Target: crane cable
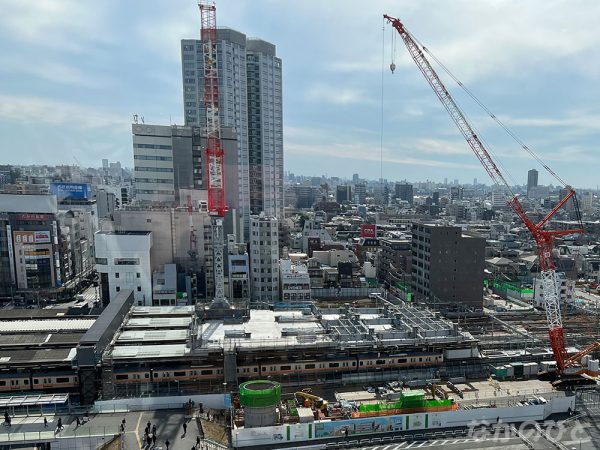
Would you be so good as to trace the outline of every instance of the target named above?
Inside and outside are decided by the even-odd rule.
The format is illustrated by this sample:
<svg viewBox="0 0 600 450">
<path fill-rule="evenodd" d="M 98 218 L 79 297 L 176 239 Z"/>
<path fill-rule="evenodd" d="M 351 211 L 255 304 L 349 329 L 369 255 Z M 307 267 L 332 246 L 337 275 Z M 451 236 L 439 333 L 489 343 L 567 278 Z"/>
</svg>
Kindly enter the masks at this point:
<svg viewBox="0 0 600 450">
<path fill-rule="evenodd" d="M 567 183 L 555 172 L 529 147 L 506 125 L 471 91 L 425 46 L 411 33 L 407 31 L 411 38 L 420 45 L 423 50 L 460 86 L 485 112 L 516 142 L 526 151 L 550 174 L 566 188 Z"/>
<path fill-rule="evenodd" d="M 381 93 L 380 130 L 380 182 L 383 183 L 383 144 L 384 122 L 384 71 L 385 49 L 385 18 L 382 25 L 382 49 L 381 72 Z M 382 188 L 382 193 L 383 191 L 383 185 Z"/>
</svg>

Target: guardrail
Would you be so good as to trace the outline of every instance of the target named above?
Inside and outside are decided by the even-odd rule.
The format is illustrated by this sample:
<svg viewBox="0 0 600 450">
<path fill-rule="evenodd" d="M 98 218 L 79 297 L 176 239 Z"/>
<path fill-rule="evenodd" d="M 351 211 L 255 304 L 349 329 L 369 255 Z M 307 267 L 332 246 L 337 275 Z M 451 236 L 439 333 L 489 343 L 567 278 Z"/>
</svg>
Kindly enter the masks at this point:
<svg viewBox="0 0 600 450">
<path fill-rule="evenodd" d="M 35 431 L 13 432 L 3 433 L 5 430 L 0 430 L 0 444 L 13 443 L 34 441 L 41 442 L 53 441 L 57 439 L 72 439 L 81 438 L 104 437 L 108 436 L 113 437 L 119 434 L 119 431 L 113 427 L 91 427 L 89 428 L 83 428 L 79 430 L 71 430 L 55 433 L 55 430 L 50 428 L 43 431 Z"/>
</svg>

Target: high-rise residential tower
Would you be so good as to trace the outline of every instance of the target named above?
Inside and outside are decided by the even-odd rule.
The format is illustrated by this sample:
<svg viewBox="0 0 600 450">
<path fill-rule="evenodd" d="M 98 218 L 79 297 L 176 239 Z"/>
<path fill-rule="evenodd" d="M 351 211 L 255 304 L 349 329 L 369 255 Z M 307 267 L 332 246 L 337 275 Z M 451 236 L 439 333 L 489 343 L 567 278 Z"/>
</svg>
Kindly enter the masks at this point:
<svg viewBox="0 0 600 450">
<path fill-rule="evenodd" d="M 222 126 L 231 126 L 237 135 L 237 170 L 238 176 L 237 191 L 239 210 L 244 222 L 244 236 L 249 237 L 250 215 L 262 212 L 283 219 L 283 166 L 281 60 L 277 59 L 275 45 L 259 39 L 247 39 L 245 34 L 226 28 L 217 29 L 217 42 L 219 77 L 220 117 Z M 202 43 L 201 39 L 186 39 L 181 41 L 184 114 L 186 124 L 203 127 L 206 122 L 206 117 L 203 94 L 204 82 Z M 226 192 L 232 187 L 225 185 L 226 196 L 231 196 Z"/>
<path fill-rule="evenodd" d="M 250 181 L 250 207 L 252 215 L 263 212 L 267 215 L 283 219 L 283 147 L 282 124 L 282 72 L 281 61 L 276 55 L 276 50 L 274 45 L 259 39 L 247 39 L 247 46 L 248 124 L 249 134 Z"/>
<path fill-rule="evenodd" d="M 529 196 L 531 189 L 537 187 L 538 185 L 538 172 L 536 169 L 532 169 L 528 171 L 527 184 L 527 195 Z"/>
</svg>

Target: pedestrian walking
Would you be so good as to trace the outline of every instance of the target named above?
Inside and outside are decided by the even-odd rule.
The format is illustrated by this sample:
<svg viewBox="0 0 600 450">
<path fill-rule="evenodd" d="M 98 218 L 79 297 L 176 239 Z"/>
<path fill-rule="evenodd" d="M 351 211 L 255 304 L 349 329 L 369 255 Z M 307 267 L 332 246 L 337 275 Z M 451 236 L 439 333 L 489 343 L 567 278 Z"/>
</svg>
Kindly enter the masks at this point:
<svg viewBox="0 0 600 450">
<path fill-rule="evenodd" d="M 156 424 L 155 423 L 152 427 L 152 433 L 153 435 L 156 434 L 156 430 L 157 430 Z"/>
<path fill-rule="evenodd" d="M 199 447 L 200 447 L 200 445 L 201 441 L 199 436 L 197 436 L 196 442 L 196 446 Z"/>
<path fill-rule="evenodd" d="M 63 430 L 64 428 L 62 424 L 62 420 L 60 417 L 57 422 L 56 432 L 59 432 Z"/>
<path fill-rule="evenodd" d="M 44 427 L 47 428 L 48 426 L 48 422 L 46 417 L 44 417 Z"/>
<path fill-rule="evenodd" d="M 125 429 L 126 421 L 126 420 L 124 417 L 122 420 L 122 428 Z"/>
<path fill-rule="evenodd" d="M 124 433 L 125 429 L 124 430 L 124 425 L 121 423 L 119 427 L 120 428 L 120 432 L 123 433 Z"/>
<path fill-rule="evenodd" d="M 149 448 L 152 444 L 152 438 L 149 436 L 147 436 L 146 441 Z"/>
<path fill-rule="evenodd" d="M 151 428 L 151 424 L 149 420 L 146 425 L 147 425 L 146 427 L 149 432 Z"/>
<path fill-rule="evenodd" d="M 166 449 L 169 450 L 170 443 L 168 439 L 165 443 Z"/>
<path fill-rule="evenodd" d="M 79 427 L 81 424 L 81 422 L 78 416 L 76 416 L 76 427 Z"/>
<path fill-rule="evenodd" d="M 183 428 L 184 434 L 185 436 L 187 429 L 187 423 L 185 422 L 183 424 Z"/>
</svg>

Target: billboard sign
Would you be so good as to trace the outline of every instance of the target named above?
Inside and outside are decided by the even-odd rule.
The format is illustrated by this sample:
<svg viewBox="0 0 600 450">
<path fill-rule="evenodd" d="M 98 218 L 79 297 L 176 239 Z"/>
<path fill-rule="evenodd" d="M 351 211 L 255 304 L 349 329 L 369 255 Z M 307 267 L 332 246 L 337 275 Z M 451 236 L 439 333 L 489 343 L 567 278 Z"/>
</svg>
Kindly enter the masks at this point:
<svg viewBox="0 0 600 450">
<path fill-rule="evenodd" d="M 50 231 L 14 231 L 13 234 L 15 244 L 38 244 L 51 243 Z"/>
<path fill-rule="evenodd" d="M 65 200 L 87 200 L 89 197 L 89 185 L 85 183 L 61 183 L 55 182 L 50 184 L 50 193 L 57 196 L 58 201 Z"/>
<path fill-rule="evenodd" d="M 376 225 L 372 224 L 362 224 L 361 226 L 360 233 L 360 237 L 369 238 L 376 238 Z"/>
<path fill-rule="evenodd" d="M 50 232 L 48 231 L 34 231 L 34 239 L 35 243 L 50 243 L 51 241 Z"/>
</svg>

